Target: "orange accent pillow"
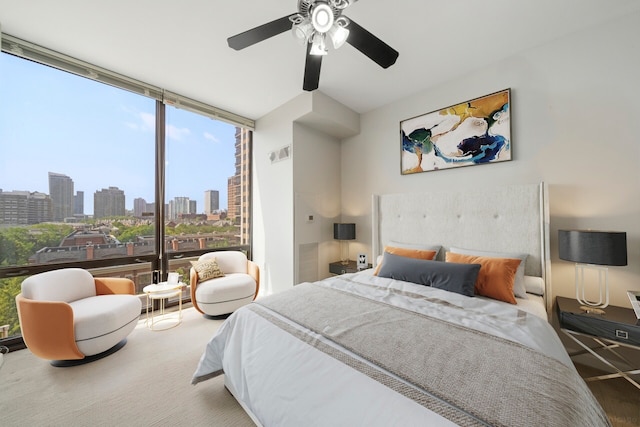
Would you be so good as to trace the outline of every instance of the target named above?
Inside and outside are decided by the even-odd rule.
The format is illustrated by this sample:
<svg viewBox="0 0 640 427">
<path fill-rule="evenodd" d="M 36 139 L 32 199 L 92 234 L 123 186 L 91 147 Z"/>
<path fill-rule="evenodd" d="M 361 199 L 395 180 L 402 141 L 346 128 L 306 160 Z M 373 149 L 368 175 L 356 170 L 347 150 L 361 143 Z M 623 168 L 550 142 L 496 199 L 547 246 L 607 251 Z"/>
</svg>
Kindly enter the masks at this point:
<svg viewBox="0 0 640 427">
<path fill-rule="evenodd" d="M 475 293 L 484 296 L 513 304 L 517 304 L 513 293 L 513 289 L 516 272 L 521 261 L 520 259 L 500 258 L 458 254 L 456 253 L 446 252 L 445 258 L 446 262 L 482 264 L 475 285 Z"/>
<path fill-rule="evenodd" d="M 433 260 L 436 254 L 436 250 L 425 250 L 406 248 L 402 248 L 389 246 L 385 246 L 384 252 L 399 256 L 416 259 Z M 375 270 L 373 274 L 377 276 L 382 264 L 384 261 L 384 255 L 381 263 L 377 265 Z"/>
</svg>

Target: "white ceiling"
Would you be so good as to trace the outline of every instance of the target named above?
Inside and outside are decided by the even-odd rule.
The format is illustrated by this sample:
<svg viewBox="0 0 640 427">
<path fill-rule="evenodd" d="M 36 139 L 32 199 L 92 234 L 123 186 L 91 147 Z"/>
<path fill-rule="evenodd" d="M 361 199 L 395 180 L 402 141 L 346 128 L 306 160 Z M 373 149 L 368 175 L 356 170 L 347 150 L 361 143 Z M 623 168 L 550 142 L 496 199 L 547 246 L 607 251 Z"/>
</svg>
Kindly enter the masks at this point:
<svg viewBox="0 0 640 427">
<path fill-rule="evenodd" d="M 0 31 L 255 120 L 302 93 L 305 49 L 287 32 L 240 51 L 229 49 L 226 39 L 230 36 L 297 11 L 297 0 L 92 0 L 0 0 Z M 400 52 L 396 64 L 385 70 L 348 44 L 323 58 L 319 90 L 357 112 L 363 113 L 454 78 L 521 51 L 614 18 L 640 10 L 639 0 L 402 0 L 359 0 L 343 13 Z"/>
</svg>

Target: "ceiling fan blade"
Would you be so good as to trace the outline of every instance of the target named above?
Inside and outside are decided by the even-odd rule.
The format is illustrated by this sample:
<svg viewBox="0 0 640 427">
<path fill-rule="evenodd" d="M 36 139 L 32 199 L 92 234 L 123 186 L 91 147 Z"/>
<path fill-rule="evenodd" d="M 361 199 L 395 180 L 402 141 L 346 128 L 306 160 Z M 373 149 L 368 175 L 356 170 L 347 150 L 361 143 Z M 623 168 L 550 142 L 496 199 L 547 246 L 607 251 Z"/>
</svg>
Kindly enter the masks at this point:
<svg viewBox="0 0 640 427">
<path fill-rule="evenodd" d="M 227 39 L 229 47 L 230 47 L 236 50 L 240 50 L 291 29 L 293 24 L 289 19 L 290 14 L 283 17 L 262 25 L 230 37 Z"/>
<path fill-rule="evenodd" d="M 350 19 L 350 24 L 346 27 L 349 31 L 347 42 L 382 67 L 387 68 L 395 63 L 399 55 L 399 53 L 374 35 Z"/>
<path fill-rule="evenodd" d="M 303 88 L 306 91 L 312 91 L 318 88 L 319 82 L 322 59 L 321 55 L 310 55 L 311 43 L 307 43 L 307 48 L 304 77 Z"/>
</svg>

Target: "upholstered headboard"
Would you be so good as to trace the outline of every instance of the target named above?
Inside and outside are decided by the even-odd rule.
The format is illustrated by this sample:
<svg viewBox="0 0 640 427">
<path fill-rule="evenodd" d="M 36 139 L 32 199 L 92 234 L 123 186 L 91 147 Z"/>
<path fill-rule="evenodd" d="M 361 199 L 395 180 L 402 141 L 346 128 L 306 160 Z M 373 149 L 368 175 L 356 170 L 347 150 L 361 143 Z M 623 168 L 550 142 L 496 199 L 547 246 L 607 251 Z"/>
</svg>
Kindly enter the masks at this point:
<svg viewBox="0 0 640 427">
<path fill-rule="evenodd" d="M 388 241 L 442 245 L 440 256 L 450 247 L 514 253 L 528 253 L 528 257 L 525 266 L 525 275 L 542 277 L 547 285 L 547 302 L 551 294 L 548 271 L 549 264 L 549 216 L 547 204 L 547 189 L 545 183 L 535 184 L 491 187 L 482 185 L 472 186 L 467 190 L 456 192 L 434 191 L 430 192 L 373 195 L 372 241 L 374 263 Z"/>
</svg>

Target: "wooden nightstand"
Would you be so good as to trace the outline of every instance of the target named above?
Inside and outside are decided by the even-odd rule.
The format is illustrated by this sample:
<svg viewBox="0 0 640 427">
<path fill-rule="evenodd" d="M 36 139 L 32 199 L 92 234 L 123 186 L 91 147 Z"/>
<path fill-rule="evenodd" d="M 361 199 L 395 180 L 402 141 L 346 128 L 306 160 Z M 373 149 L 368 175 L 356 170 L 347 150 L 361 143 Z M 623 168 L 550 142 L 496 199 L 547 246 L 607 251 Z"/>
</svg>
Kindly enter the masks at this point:
<svg viewBox="0 0 640 427">
<path fill-rule="evenodd" d="M 640 350 L 640 323 L 632 309 L 613 306 L 606 307 L 604 315 L 587 313 L 581 310 L 577 300 L 557 296 L 557 308 L 561 331 L 579 346 L 615 371 L 615 373 L 588 378 L 584 381 L 591 381 L 622 377 L 640 389 L 640 384 L 629 375 L 640 375 L 640 369 L 622 371 L 604 356 L 613 356 L 631 366 L 631 362 L 614 350 L 621 346 Z M 585 344 L 584 339 L 589 339 L 597 343 L 600 347 L 592 348 Z M 569 355 L 574 356 L 586 353 L 582 351 Z M 606 354 L 600 350 L 607 350 Z"/>
<path fill-rule="evenodd" d="M 329 264 L 330 273 L 334 274 L 339 275 L 347 273 L 354 273 L 359 271 L 357 267 L 357 262 L 349 259 L 348 264 L 344 264 L 340 261 L 334 262 Z M 369 263 L 368 267 L 370 268 L 373 266 Z"/>
</svg>

